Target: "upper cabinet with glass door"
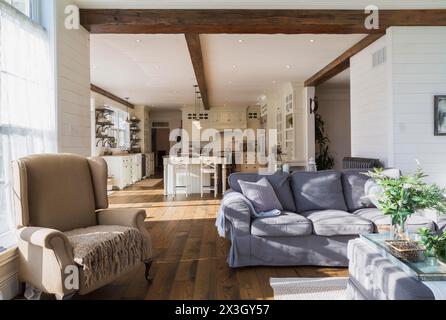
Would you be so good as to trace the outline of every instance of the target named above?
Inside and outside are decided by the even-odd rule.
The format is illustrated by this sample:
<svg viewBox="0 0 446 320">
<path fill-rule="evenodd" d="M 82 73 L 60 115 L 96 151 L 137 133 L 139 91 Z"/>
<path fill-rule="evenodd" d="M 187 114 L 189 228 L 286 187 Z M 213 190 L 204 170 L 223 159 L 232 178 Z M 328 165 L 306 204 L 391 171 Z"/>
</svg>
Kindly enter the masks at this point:
<svg viewBox="0 0 446 320">
<path fill-rule="evenodd" d="M 287 159 L 290 160 L 294 159 L 294 146 L 295 142 L 294 127 L 294 97 L 292 93 L 287 95 L 285 101 L 285 147 L 286 151 Z"/>
</svg>

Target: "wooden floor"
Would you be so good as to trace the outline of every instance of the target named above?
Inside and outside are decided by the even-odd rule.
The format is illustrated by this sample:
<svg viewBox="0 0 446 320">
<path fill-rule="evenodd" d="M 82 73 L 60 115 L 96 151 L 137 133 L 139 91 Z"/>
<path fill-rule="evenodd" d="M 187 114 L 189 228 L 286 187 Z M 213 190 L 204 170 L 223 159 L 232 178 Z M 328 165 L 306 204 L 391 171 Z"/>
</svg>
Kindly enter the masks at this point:
<svg viewBox="0 0 446 320">
<path fill-rule="evenodd" d="M 174 200 L 164 197 L 162 183 L 154 187 L 146 187 L 144 183 L 122 191 L 116 192 L 109 197 L 112 208 L 145 208 L 148 217 L 146 223 L 152 238 L 154 250 L 154 264 L 152 268 L 153 281 L 150 285 L 145 281 L 143 266 L 135 273 L 126 276 L 114 283 L 84 297 L 76 297 L 76 299 L 145 299 L 149 300 L 166 299 L 223 299 L 273 299 L 273 293 L 269 283 L 270 277 L 316 277 L 347 276 L 347 271 L 343 269 L 299 267 L 266 267 L 246 268 L 234 270 L 228 267 L 226 260 L 229 244 L 227 240 L 218 237 L 215 226 L 215 220 L 220 200 L 209 196 L 203 199 L 198 196 L 182 197 Z"/>
</svg>

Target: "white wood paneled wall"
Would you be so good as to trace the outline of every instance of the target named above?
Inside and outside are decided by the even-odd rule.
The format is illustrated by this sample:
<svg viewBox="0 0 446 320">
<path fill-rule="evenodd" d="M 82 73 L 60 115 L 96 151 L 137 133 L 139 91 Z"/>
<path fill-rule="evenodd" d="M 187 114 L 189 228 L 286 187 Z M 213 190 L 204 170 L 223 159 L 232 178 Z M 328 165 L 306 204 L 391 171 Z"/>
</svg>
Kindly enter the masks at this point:
<svg viewBox="0 0 446 320">
<path fill-rule="evenodd" d="M 404 172 L 413 172 L 416 168 L 416 160 L 420 161 L 425 172 L 430 175 L 429 180 L 446 187 L 446 137 L 434 137 L 434 95 L 446 95 L 446 27 L 393 27 L 388 29 L 386 35 L 351 59 L 351 94 L 352 156 L 380 158 L 386 165 L 399 168 Z M 372 54 L 384 46 L 387 50 L 387 62 L 377 67 L 372 68 Z"/>
</svg>

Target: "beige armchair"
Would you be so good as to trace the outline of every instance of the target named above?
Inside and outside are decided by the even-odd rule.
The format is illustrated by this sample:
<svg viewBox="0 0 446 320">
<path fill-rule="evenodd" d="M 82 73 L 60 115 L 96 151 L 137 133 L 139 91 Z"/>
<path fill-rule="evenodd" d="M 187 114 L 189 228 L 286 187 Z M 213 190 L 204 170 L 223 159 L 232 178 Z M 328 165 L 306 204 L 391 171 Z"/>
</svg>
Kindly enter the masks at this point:
<svg viewBox="0 0 446 320">
<path fill-rule="evenodd" d="M 143 209 L 108 209 L 107 184 L 107 164 L 102 158 L 87 158 L 66 154 L 56 155 L 36 155 L 27 157 L 13 163 L 14 189 L 13 194 L 18 226 L 19 270 L 20 281 L 29 284 L 45 293 L 54 294 L 57 299 L 67 299 L 76 293 L 83 295 L 93 291 L 115 280 L 125 273 L 132 272 L 142 261 L 146 266 L 146 279 L 150 280 L 149 274 L 152 261 L 152 250 L 150 237 L 144 225 L 146 215 Z"/>
</svg>

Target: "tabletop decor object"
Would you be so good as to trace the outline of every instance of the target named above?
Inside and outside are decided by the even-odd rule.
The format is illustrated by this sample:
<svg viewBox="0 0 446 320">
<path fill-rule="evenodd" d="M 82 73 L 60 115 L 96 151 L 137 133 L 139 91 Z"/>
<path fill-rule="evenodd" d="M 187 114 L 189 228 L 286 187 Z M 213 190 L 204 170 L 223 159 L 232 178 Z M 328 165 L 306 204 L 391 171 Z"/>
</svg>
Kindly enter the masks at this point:
<svg viewBox="0 0 446 320">
<path fill-rule="evenodd" d="M 441 261 L 446 263 L 446 231 L 441 235 L 436 234 L 427 228 L 423 228 L 419 230 L 419 234 L 421 237 L 420 243 L 426 248 L 428 255 L 435 257 Z"/>
<path fill-rule="evenodd" d="M 426 176 L 418 163 L 418 167 L 415 173 L 392 178 L 383 174 L 383 169 L 375 169 L 375 171 L 365 174 L 375 180 L 378 185 L 382 188 L 382 192 L 377 195 L 379 207 L 384 214 L 391 215 L 391 220 L 392 224 L 391 231 L 393 236 L 397 239 L 408 240 L 408 233 L 406 225 L 407 219 L 412 215 L 419 210 L 428 209 L 434 209 L 440 214 L 446 213 L 446 205 L 445 190 L 434 184 L 429 184 L 423 181 Z"/>
<path fill-rule="evenodd" d="M 425 261 L 426 255 L 425 257 L 426 249 L 418 244 L 418 243 L 414 241 L 404 240 L 386 240 L 385 242 L 387 245 L 391 254 L 400 259 L 414 262 Z"/>
</svg>

